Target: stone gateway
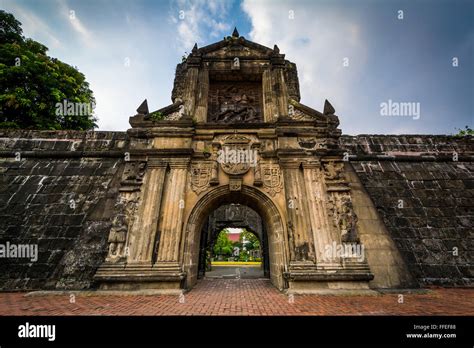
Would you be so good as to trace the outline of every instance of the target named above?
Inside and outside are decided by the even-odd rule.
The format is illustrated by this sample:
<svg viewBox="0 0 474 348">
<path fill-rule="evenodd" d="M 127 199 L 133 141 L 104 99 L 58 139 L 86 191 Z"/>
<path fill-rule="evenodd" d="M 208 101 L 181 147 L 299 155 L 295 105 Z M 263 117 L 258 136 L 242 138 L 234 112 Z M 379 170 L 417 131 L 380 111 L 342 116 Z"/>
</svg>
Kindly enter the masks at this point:
<svg viewBox="0 0 474 348">
<path fill-rule="evenodd" d="M 115 209 L 122 223 L 114 223 L 110 231 L 108 256 L 95 275 L 102 289 L 125 289 L 148 288 L 172 289 L 191 288 L 199 276 L 205 234 L 211 241 L 216 235 L 208 231 L 210 219 L 215 211 L 225 205 L 238 205 L 254 211 L 261 220 L 261 229 L 265 242 L 264 262 L 268 267 L 267 273 L 276 288 L 299 292 L 323 289 L 368 289 L 374 274 L 366 258 L 350 253 L 340 253 L 328 258 L 326 248 L 336 245 L 343 249 L 364 250 L 359 231 L 370 233 L 364 226 L 358 226 L 353 204 L 353 194 L 345 173 L 344 152 L 338 145 L 340 134 L 338 118 L 327 100 L 323 114 L 301 103 L 296 66 L 287 60 L 277 47 L 271 49 L 247 40 L 234 31 L 233 35 L 206 47 L 194 48 L 188 58 L 178 66 L 172 96 L 172 104 L 157 111 L 164 117 L 157 122 L 146 109 L 130 119 L 130 159 L 125 165 L 126 173 L 134 173 L 134 168 L 143 168 L 139 181 L 137 172 L 122 182 Z M 373 251 L 375 258 L 384 258 L 387 267 L 377 275 L 386 281 L 385 286 L 399 286 L 409 281 L 404 263 L 386 235 L 385 247 Z M 126 207 L 132 203 L 135 207 L 133 214 L 127 213 Z M 184 111 L 178 118 L 175 110 L 181 106 Z M 372 228 L 373 233 L 384 233 Z M 126 237 L 120 233 L 127 229 Z"/>
<path fill-rule="evenodd" d="M 171 105 L 150 113 L 145 100 L 131 119 L 128 132 L 2 131 L 0 135 L 2 216 L 0 220 L 0 244 L 38 243 L 38 263 L 10 260 L 2 265 L 1 289 L 81 289 L 94 288 L 122 290 L 153 289 L 174 292 L 191 289 L 206 272 L 206 251 L 224 227 L 243 227 L 253 232 L 261 242 L 264 274 L 276 288 L 293 293 L 306 293 L 329 290 L 414 287 L 428 285 L 470 286 L 472 282 L 472 233 L 474 185 L 474 149 L 472 137 L 422 136 L 342 136 L 335 109 L 326 99 L 322 113 L 301 103 L 297 69 L 276 46 L 269 48 L 247 40 L 234 30 L 233 34 L 216 43 L 200 48 L 195 45 L 189 56 L 177 66 Z"/>
</svg>

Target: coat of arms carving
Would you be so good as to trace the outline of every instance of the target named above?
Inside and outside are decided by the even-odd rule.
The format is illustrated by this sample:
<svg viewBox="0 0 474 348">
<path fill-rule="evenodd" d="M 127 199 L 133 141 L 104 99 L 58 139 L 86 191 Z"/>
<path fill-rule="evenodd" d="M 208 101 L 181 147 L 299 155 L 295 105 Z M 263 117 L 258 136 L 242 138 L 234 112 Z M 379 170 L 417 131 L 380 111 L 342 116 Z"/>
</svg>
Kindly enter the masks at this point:
<svg viewBox="0 0 474 348">
<path fill-rule="evenodd" d="M 261 171 L 264 190 L 269 193 L 273 197 L 277 193 L 281 191 L 282 187 L 282 181 L 280 168 L 278 164 L 261 164 Z"/>
<path fill-rule="evenodd" d="M 191 166 L 191 187 L 194 192 L 198 195 L 209 187 L 212 170 L 212 163 L 208 162 L 200 162 L 198 163 L 193 163 Z"/>
<path fill-rule="evenodd" d="M 219 151 L 218 157 L 217 159 L 220 164 L 223 171 L 230 175 L 244 175 L 251 167 L 256 165 L 257 158 L 256 151 L 250 148 L 250 140 L 243 136 L 237 135 L 231 135 L 225 139 L 224 143 Z"/>
</svg>

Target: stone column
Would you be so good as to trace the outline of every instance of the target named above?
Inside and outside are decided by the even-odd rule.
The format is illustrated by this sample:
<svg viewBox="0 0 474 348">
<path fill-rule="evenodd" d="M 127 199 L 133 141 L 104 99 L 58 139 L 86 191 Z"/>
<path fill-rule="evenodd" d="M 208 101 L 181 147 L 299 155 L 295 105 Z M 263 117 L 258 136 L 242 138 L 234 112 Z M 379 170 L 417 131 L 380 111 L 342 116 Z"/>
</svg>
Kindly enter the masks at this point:
<svg viewBox="0 0 474 348">
<path fill-rule="evenodd" d="M 331 263 L 331 261 L 325 259 L 324 255 L 326 246 L 331 246 L 334 241 L 337 242 L 333 234 L 333 230 L 329 225 L 325 203 L 326 199 L 326 195 L 323 183 L 323 175 L 321 171 L 321 165 L 319 161 L 308 161 L 303 163 L 304 180 L 305 182 L 307 194 L 307 199 L 309 207 L 309 216 L 311 224 L 315 246 L 316 260 L 318 264 L 324 264 Z"/>
<path fill-rule="evenodd" d="M 197 67 L 193 67 L 188 69 L 186 80 L 186 84 L 184 93 L 185 111 L 185 115 L 193 116 L 194 114 L 196 102 L 196 93 L 198 81 L 198 75 L 199 75 Z"/>
<path fill-rule="evenodd" d="M 160 229 L 161 233 L 156 264 L 173 264 L 178 266 L 179 247 L 180 243 L 183 226 L 183 222 L 186 182 L 189 159 L 175 160 L 169 163 L 170 167 L 169 178 L 162 211 Z"/>
<path fill-rule="evenodd" d="M 275 84 L 276 90 L 276 96 L 278 116 L 288 116 L 288 93 L 286 83 L 284 78 L 284 74 L 283 69 L 279 68 L 273 69 L 273 76 Z"/>
<path fill-rule="evenodd" d="M 266 122 L 272 122 L 276 120 L 277 116 L 277 111 L 276 113 L 274 102 L 273 103 L 274 98 L 272 78 L 272 74 L 270 69 L 268 69 L 263 72 L 262 81 L 263 98 L 264 120 Z"/>
<path fill-rule="evenodd" d="M 141 203 L 135 223 L 133 224 L 131 233 L 128 240 L 129 254 L 127 263 L 132 264 L 151 264 L 152 257 L 158 225 L 158 219 L 160 210 L 163 187 L 166 168 L 166 163 L 158 159 L 149 159 L 147 171 L 142 188 L 142 194 Z"/>
<path fill-rule="evenodd" d="M 208 69 L 204 68 L 199 72 L 198 81 L 198 92 L 196 103 L 196 114 L 195 112 L 196 121 L 202 123 L 207 122 L 207 112 L 208 102 L 209 80 L 209 74 Z"/>
<path fill-rule="evenodd" d="M 282 163 L 285 188 L 286 201 L 288 217 L 288 232 L 290 240 L 290 257 L 291 261 L 309 261 L 314 262 L 314 244 L 309 215 L 304 179 L 299 170 L 300 165 L 300 161 L 295 161 L 287 160 Z"/>
</svg>

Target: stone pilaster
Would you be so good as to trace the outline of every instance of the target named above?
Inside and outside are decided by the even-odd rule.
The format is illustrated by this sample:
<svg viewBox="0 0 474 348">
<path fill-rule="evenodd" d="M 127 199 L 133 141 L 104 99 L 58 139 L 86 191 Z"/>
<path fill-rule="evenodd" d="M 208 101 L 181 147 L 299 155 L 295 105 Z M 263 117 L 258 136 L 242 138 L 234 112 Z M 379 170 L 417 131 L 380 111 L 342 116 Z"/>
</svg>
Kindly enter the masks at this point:
<svg viewBox="0 0 474 348">
<path fill-rule="evenodd" d="M 281 116 L 288 116 L 288 93 L 284 75 L 283 69 L 279 68 L 278 69 L 274 69 L 273 73 L 274 73 L 275 86 L 277 86 L 276 96 L 278 115 Z"/>
<path fill-rule="evenodd" d="M 209 87 L 209 74 L 208 69 L 204 68 L 199 72 L 198 81 L 198 85 L 197 96 L 195 117 L 197 122 L 202 123 L 207 122 L 208 95 Z"/>
<path fill-rule="evenodd" d="M 148 163 L 148 168 L 142 188 L 142 198 L 137 219 L 134 224 L 128 240 L 128 254 L 127 263 L 131 264 L 135 263 L 146 264 L 151 264 L 156 235 L 161 202 L 161 198 L 163 191 L 163 186 L 166 168 L 166 163 L 157 159 L 150 159 Z"/>
<path fill-rule="evenodd" d="M 196 102 L 196 93 L 198 82 L 199 71 L 197 67 L 192 67 L 188 69 L 186 81 L 186 85 L 184 93 L 185 113 L 187 115 L 194 115 L 195 108 Z"/>
<path fill-rule="evenodd" d="M 304 179 L 300 172 L 300 161 L 284 160 L 286 161 L 280 161 L 283 171 L 286 198 L 288 218 L 288 232 L 291 244 L 290 249 L 290 257 L 291 261 L 302 262 L 314 262 L 314 243 L 311 228 L 311 224 L 308 216 L 309 212 L 306 195 Z"/>
<path fill-rule="evenodd" d="M 264 120 L 266 122 L 272 122 L 276 120 L 277 113 L 274 102 L 273 103 L 274 98 L 272 78 L 272 73 L 270 69 L 268 69 L 263 72 L 262 80 L 263 98 Z"/>
<path fill-rule="evenodd" d="M 303 163 L 303 167 L 304 181 L 306 186 L 307 198 L 310 213 L 309 215 L 315 246 L 316 260 L 318 265 L 333 264 L 334 262 L 325 258 L 325 251 L 327 246 L 332 246 L 335 240 L 337 244 L 340 242 L 334 234 L 334 230 L 330 227 L 325 204 L 326 198 L 326 194 L 324 186 L 324 179 L 322 171 L 320 161 L 312 160 Z"/>
<path fill-rule="evenodd" d="M 162 211 L 160 228 L 161 234 L 159 244 L 156 266 L 163 264 L 167 265 L 172 264 L 178 266 L 179 246 L 183 227 L 184 203 L 187 172 L 189 161 L 187 158 L 182 160 L 174 160 L 169 163 L 170 167 L 167 189 L 164 199 L 163 207 Z"/>
</svg>

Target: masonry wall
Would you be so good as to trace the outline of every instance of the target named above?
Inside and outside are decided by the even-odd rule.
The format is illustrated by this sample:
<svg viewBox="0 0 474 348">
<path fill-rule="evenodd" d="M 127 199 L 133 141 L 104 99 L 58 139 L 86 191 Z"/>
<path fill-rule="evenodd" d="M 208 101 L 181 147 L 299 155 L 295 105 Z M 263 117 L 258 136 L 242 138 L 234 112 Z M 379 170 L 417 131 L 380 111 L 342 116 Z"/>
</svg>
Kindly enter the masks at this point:
<svg viewBox="0 0 474 348">
<path fill-rule="evenodd" d="M 39 258 L 35 263 L 24 259 L 0 258 L 0 290 L 53 289 L 84 289 L 94 286 L 92 277 L 106 255 L 107 239 L 124 164 L 124 154 L 128 146 L 128 135 L 124 132 L 20 131 L 0 131 L 0 244 L 39 244 Z M 346 149 L 351 166 L 370 197 L 388 232 L 413 277 L 419 285 L 472 286 L 474 245 L 474 141 L 472 137 L 362 135 L 341 137 L 340 145 Z M 383 260 L 379 260 L 376 267 L 385 267 Z M 20 161 L 15 160 L 16 152 L 20 154 Z M 458 161 L 453 160 L 454 151 L 458 156 Z M 394 268 L 404 269 L 395 265 L 387 265 Z"/>
<path fill-rule="evenodd" d="M 469 286 L 473 285 L 474 227 L 474 137 L 424 136 L 401 136 L 361 135 L 359 136 L 342 136 L 340 143 L 346 150 L 353 168 L 372 200 L 391 236 L 401 253 L 412 274 L 420 285 Z"/>
<path fill-rule="evenodd" d="M 38 244 L 38 260 L 31 263 L 29 259 L 11 258 L 0 258 L 0 289 L 80 289 L 89 288 L 92 284 L 92 276 L 106 255 L 107 239 L 113 213 L 113 208 L 118 191 L 118 179 L 123 169 L 124 148 L 128 146 L 125 133 L 101 132 L 41 131 L 0 131 L 0 244 Z"/>
</svg>

